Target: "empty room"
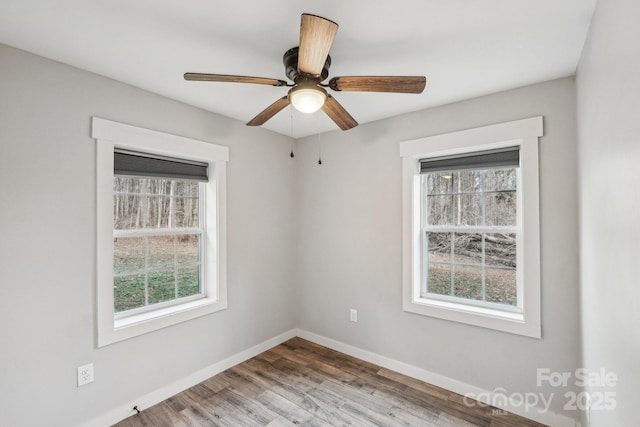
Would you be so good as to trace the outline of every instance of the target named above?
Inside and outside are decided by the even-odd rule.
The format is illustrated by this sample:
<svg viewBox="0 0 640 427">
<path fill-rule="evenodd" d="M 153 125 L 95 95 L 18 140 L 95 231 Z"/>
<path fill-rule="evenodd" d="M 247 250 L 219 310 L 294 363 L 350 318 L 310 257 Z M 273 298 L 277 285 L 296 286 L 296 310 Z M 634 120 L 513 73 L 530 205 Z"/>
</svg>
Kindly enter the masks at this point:
<svg viewBox="0 0 640 427">
<path fill-rule="evenodd" d="M 0 13 L 0 427 L 257 426 L 558 426 L 631 427 L 637 425 L 640 388 L 640 288 L 634 265 L 640 258 L 640 3 L 636 0 L 572 0 L 244 1 L 1 0 Z"/>
</svg>

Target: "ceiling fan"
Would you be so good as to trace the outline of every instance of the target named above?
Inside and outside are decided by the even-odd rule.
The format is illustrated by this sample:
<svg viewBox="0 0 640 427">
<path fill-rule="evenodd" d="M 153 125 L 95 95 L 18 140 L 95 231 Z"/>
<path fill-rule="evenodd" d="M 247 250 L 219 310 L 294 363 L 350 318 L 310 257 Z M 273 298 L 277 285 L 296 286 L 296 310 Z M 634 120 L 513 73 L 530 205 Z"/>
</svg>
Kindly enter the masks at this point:
<svg viewBox="0 0 640 427">
<path fill-rule="evenodd" d="M 352 76 L 331 78 L 327 84 L 321 83 L 328 77 L 331 60 L 329 53 L 339 25 L 327 19 L 311 14 L 301 14 L 300 45 L 286 51 L 283 58 L 286 76 L 295 83 L 288 83 L 283 80 L 267 78 L 219 74 L 185 73 L 184 80 L 244 83 L 291 87 L 287 95 L 279 99 L 265 109 L 247 123 L 248 126 L 259 126 L 263 124 L 284 108 L 290 104 L 299 111 L 306 113 L 312 113 L 321 109 L 343 130 L 348 130 L 358 125 L 357 121 L 344 109 L 340 103 L 324 89 L 328 87 L 335 91 L 411 93 L 418 94 L 424 90 L 426 83 L 425 76 Z"/>
</svg>

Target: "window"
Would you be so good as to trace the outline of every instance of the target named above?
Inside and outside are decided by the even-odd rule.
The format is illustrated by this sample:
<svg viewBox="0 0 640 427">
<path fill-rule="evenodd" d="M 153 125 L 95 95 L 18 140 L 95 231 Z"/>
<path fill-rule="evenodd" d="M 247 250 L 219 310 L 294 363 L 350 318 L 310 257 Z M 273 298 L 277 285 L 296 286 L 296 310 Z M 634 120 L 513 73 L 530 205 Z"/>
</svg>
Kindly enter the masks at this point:
<svg viewBox="0 0 640 427">
<path fill-rule="evenodd" d="M 505 310 L 521 307 L 521 293 L 517 288 L 517 243 L 520 233 L 517 204 L 519 173 L 518 146 L 500 150 L 439 158 L 428 158 L 420 161 L 423 253 L 425 260 L 423 280 L 423 297 L 454 301 Z"/>
<path fill-rule="evenodd" d="M 200 197 L 207 179 L 207 164 L 188 162 L 181 159 L 163 158 L 146 154 L 116 150 L 114 154 L 114 262 L 113 266 L 114 282 L 114 309 L 118 318 L 155 309 L 160 304 L 170 305 L 203 296 L 201 284 L 202 271 L 200 262 L 202 251 L 201 240 L 207 236 L 200 212 L 204 210 L 204 199 Z M 185 179 L 173 179 L 176 170 L 186 169 L 192 173 Z"/>
<path fill-rule="evenodd" d="M 542 135 L 542 117 L 523 120 L 400 143 L 403 162 L 403 309 L 410 312 L 539 338 L 541 334 L 540 317 L 539 229 L 538 206 L 538 137 Z"/>
<path fill-rule="evenodd" d="M 225 195 L 227 148 L 208 143 L 94 118 L 92 135 L 97 141 L 97 262 L 98 266 L 97 297 L 98 346 L 102 346 L 221 310 L 226 308 L 226 258 Z"/>
</svg>

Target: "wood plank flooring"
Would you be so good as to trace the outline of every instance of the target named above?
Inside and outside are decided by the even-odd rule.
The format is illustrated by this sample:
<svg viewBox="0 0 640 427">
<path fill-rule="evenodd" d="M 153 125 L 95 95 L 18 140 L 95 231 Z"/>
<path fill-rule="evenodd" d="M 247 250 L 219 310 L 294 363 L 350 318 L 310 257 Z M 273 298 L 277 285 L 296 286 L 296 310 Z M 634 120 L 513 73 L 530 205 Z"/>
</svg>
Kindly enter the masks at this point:
<svg viewBox="0 0 640 427">
<path fill-rule="evenodd" d="M 217 426 L 240 427 L 264 426 L 273 427 L 308 426 L 363 426 L 478 427 L 543 426 L 535 422 L 491 407 L 465 406 L 462 396 L 299 338 L 294 338 L 288 341 L 225 371 L 166 400 L 118 423 L 116 427 L 155 426 Z"/>
</svg>

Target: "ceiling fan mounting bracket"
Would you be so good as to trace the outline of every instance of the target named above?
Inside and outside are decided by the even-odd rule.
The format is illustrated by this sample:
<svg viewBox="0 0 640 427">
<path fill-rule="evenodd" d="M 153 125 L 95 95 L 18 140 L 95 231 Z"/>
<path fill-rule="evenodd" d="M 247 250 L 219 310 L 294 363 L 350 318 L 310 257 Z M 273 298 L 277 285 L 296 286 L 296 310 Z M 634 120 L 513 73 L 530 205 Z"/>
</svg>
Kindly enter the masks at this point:
<svg viewBox="0 0 640 427">
<path fill-rule="evenodd" d="M 328 54 L 320 76 L 316 76 L 306 75 L 298 70 L 298 53 L 299 47 L 293 47 L 285 52 L 283 59 L 283 63 L 285 67 L 285 75 L 292 81 L 297 83 L 301 76 L 306 80 L 313 80 L 318 83 L 324 80 L 328 77 L 331 64 L 331 58 Z"/>
</svg>

